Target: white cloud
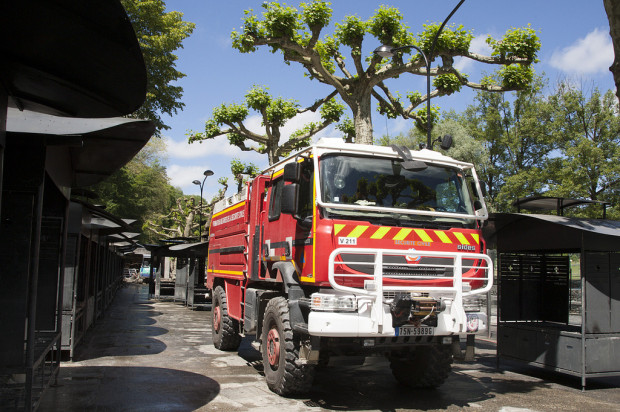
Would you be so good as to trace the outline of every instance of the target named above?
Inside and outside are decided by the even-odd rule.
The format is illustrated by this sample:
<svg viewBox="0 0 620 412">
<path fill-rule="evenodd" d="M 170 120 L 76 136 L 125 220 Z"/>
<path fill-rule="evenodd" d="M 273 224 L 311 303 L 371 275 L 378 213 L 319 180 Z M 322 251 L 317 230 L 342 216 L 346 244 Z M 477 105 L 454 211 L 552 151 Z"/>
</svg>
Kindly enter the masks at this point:
<svg viewBox="0 0 620 412">
<path fill-rule="evenodd" d="M 485 34 L 484 35 L 480 35 L 473 38 L 470 44 L 470 52 L 478 54 L 486 55 L 490 55 L 492 51 L 491 47 L 486 43 L 487 36 L 489 35 Z M 460 57 L 455 60 L 454 66 L 459 72 L 464 72 L 470 69 L 475 62 L 468 58 Z"/>
<path fill-rule="evenodd" d="M 610 65 L 613 63 L 614 55 L 612 43 L 609 34 L 605 31 L 598 28 L 587 34 L 584 38 L 580 38 L 571 45 L 553 53 L 550 63 L 551 66 L 567 73 L 574 74 L 591 74 L 607 72 Z"/>
<path fill-rule="evenodd" d="M 167 148 L 168 154 L 171 159 L 201 159 L 205 158 L 227 156 L 243 158 L 247 152 L 242 152 L 238 147 L 231 145 L 225 135 L 221 135 L 211 139 L 199 142 L 189 143 L 185 140 L 181 141 L 177 141 L 171 139 L 167 141 Z"/>
<path fill-rule="evenodd" d="M 292 133 L 302 128 L 306 124 L 312 122 L 320 122 L 321 120 L 320 114 L 318 112 L 312 112 L 308 111 L 298 115 L 288 121 L 281 130 L 282 137 L 285 138 L 281 141 L 289 140 L 288 139 Z"/>
<path fill-rule="evenodd" d="M 167 173 L 172 185 L 176 187 L 191 187 L 192 183 L 191 182 L 199 177 L 203 177 L 204 167 L 202 166 L 181 166 L 176 164 L 168 167 L 167 169 Z"/>
<path fill-rule="evenodd" d="M 399 117 L 399 118 L 391 120 L 387 131 L 393 137 L 401 133 L 406 135 L 409 130 L 413 127 L 414 123 L 411 119 L 404 119 Z"/>
</svg>

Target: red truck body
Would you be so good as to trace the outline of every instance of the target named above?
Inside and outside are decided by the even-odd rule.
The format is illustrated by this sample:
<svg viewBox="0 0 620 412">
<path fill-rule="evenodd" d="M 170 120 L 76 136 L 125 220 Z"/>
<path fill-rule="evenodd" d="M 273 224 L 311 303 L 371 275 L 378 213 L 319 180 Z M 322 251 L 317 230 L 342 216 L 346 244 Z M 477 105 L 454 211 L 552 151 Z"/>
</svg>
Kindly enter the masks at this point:
<svg viewBox="0 0 620 412">
<path fill-rule="evenodd" d="M 458 334 L 480 332 L 486 328 L 486 315 L 476 308 L 468 311 L 467 300 L 489 290 L 492 285 L 492 263 L 486 254 L 480 226 L 486 215 L 486 208 L 473 166 L 428 150 L 411 153 L 407 149 L 347 144 L 325 138 L 313 146 L 271 167 L 249 182 L 240 193 L 217 204 L 211 221 L 207 267 L 207 287 L 213 290 L 213 332 L 215 347 L 226 350 L 236 350 L 242 334 L 253 335 L 262 353 L 267 383 L 272 390 L 283 395 L 307 391 L 311 383 L 313 368 L 318 363 L 327 363 L 331 355 L 379 353 L 388 356 L 396 379 L 413 387 L 436 386 L 442 383 L 450 369 L 452 337 Z"/>
</svg>

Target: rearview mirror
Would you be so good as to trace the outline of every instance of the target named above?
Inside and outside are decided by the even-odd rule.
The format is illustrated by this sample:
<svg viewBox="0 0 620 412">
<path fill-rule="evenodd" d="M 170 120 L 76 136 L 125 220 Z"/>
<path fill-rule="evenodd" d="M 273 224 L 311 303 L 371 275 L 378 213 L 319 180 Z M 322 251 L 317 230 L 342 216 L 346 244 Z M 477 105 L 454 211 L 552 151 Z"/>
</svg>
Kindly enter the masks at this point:
<svg viewBox="0 0 620 412">
<path fill-rule="evenodd" d="M 294 162 L 288 163 L 284 165 L 283 178 L 285 182 L 292 182 L 296 183 L 300 181 L 301 168 L 301 164 L 295 161 Z"/>
<path fill-rule="evenodd" d="M 291 183 L 283 187 L 281 202 L 281 213 L 287 214 L 295 216 L 297 215 L 299 195 L 299 184 L 295 183 Z"/>
<path fill-rule="evenodd" d="M 446 135 L 441 139 L 440 144 L 440 148 L 447 151 L 447 150 L 451 148 L 453 143 L 453 139 L 451 135 Z"/>
</svg>

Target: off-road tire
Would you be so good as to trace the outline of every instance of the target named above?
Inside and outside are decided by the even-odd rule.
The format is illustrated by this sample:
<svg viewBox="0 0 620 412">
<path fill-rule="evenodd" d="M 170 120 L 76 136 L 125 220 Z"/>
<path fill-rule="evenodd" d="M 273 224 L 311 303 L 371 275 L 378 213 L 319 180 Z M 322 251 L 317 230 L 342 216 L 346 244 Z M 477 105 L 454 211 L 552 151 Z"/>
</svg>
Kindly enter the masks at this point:
<svg viewBox="0 0 620 412">
<path fill-rule="evenodd" d="M 288 396 L 307 392 L 311 389 L 315 370 L 314 365 L 309 365 L 302 362 L 299 357 L 300 339 L 298 335 L 293 332 L 290 322 L 288 302 L 284 297 L 275 297 L 268 302 L 264 314 L 261 338 L 261 351 L 265 377 L 270 390 L 281 396 Z M 276 345 L 274 337 L 278 338 L 277 343 L 279 350 L 277 354 L 272 351 Z M 270 349 L 272 361 L 270 361 Z"/>
<path fill-rule="evenodd" d="M 232 318 L 228 314 L 226 296 L 225 290 L 221 286 L 217 286 L 213 291 L 212 304 L 212 339 L 214 347 L 223 351 L 233 351 L 237 350 L 241 342 L 241 335 L 238 333 L 239 327 L 238 321 Z"/>
<path fill-rule="evenodd" d="M 414 388 L 436 388 L 443 384 L 451 372 L 451 366 L 453 358 L 451 347 L 448 345 L 420 346 L 406 356 L 393 355 L 389 357 L 390 365 L 393 375 L 398 382 L 406 386 Z"/>
</svg>

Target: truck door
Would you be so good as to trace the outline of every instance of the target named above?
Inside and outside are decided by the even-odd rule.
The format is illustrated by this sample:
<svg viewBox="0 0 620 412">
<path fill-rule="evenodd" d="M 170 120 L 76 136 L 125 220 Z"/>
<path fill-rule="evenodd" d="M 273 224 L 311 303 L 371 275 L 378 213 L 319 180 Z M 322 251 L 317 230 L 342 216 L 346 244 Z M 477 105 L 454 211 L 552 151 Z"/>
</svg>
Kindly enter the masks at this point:
<svg viewBox="0 0 620 412">
<path fill-rule="evenodd" d="M 281 209 L 284 186 L 289 184 L 283 180 L 282 174 L 275 173 L 269 188 L 268 201 L 266 205 L 267 209 L 263 215 L 264 234 L 262 245 L 263 249 L 262 253 L 269 269 L 275 261 L 290 261 L 294 263 L 297 269 L 301 269 L 305 255 L 304 250 L 306 245 L 311 245 L 312 214 L 313 206 L 312 200 L 313 168 L 311 160 L 306 160 L 301 163 L 301 177 L 298 183 L 300 187 L 298 209 L 296 216 L 282 213 Z M 275 272 L 270 274 L 275 277 Z"/>
</svg>

